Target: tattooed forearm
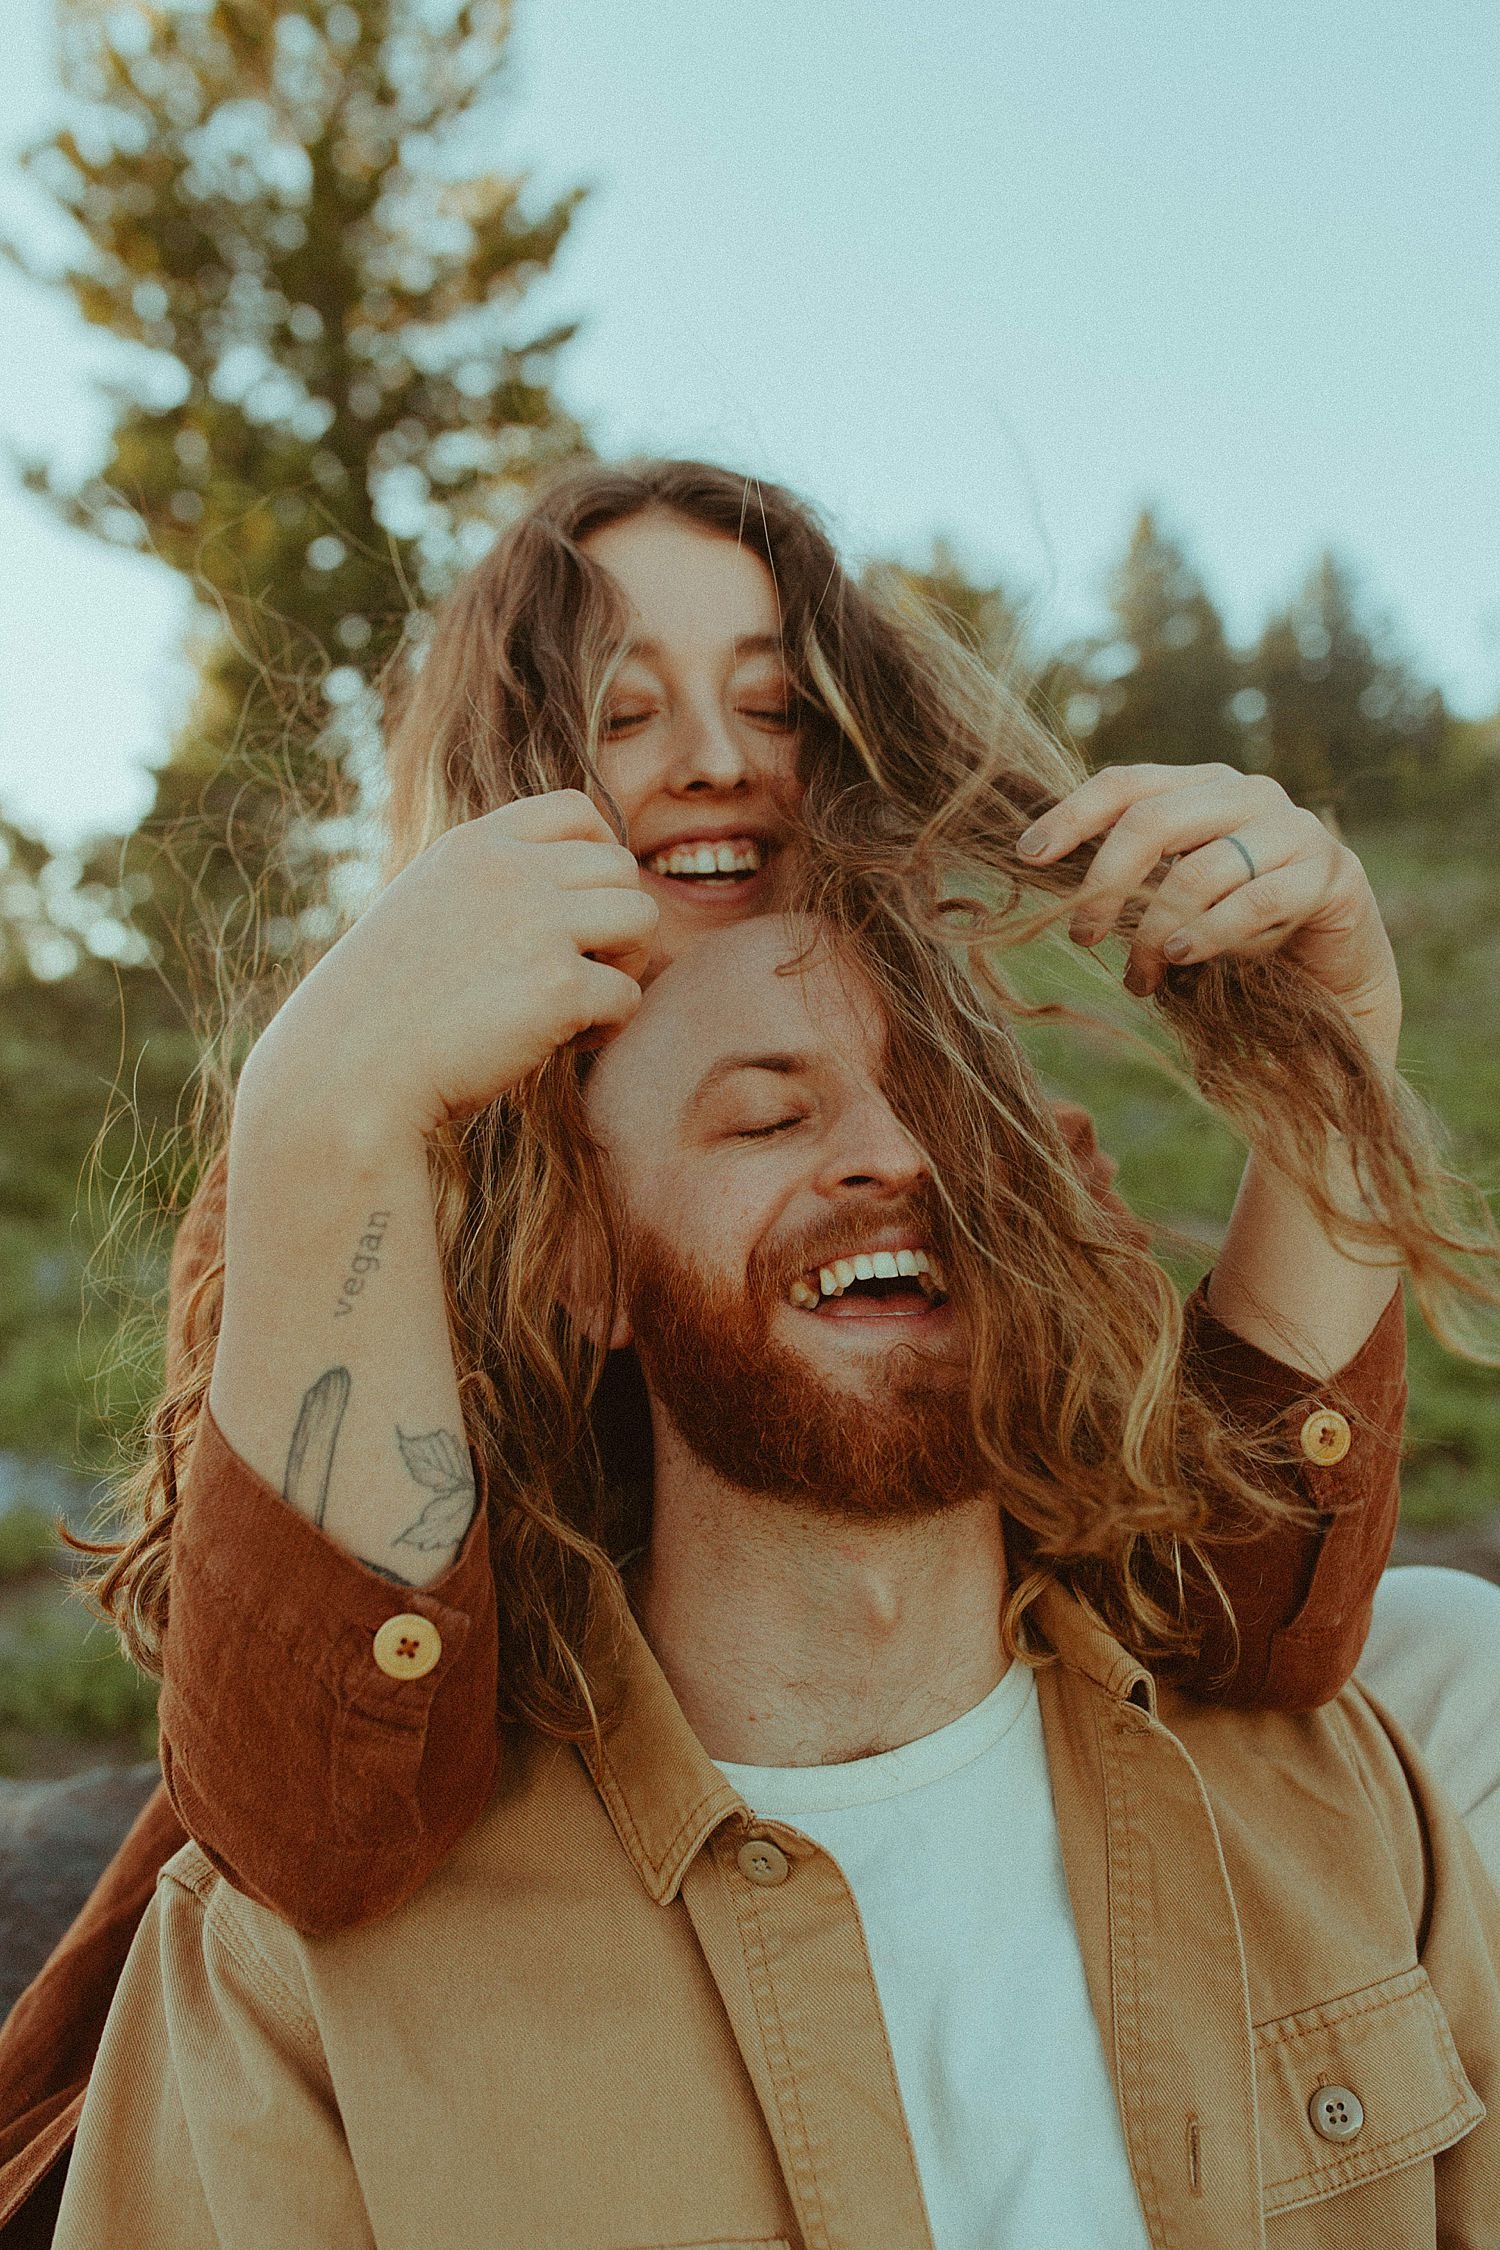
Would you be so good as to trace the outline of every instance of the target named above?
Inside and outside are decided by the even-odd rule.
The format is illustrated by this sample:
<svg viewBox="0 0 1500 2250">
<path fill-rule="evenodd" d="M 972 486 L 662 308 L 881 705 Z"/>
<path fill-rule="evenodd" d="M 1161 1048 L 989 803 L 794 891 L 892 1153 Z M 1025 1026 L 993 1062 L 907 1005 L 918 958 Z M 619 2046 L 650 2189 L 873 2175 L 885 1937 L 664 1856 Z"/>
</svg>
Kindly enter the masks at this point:
<svg viewBox="0 0 1500 2250">
<path fill-rule="evenodd" d="M 325 1518 L 333 1456 L 352 1385 L 348 1369 L 338 1365 L 326 1371 L 305 1394 L 291 1441 L 283 1487 L 283 1496 L 321 1526 Z"/>
<path fill-rule="evenodd" d="M 398 1426 L 396 1435 L 405 1464 L 418 1483 L 430 1489 L 433 1495 L 417 1518 L 391 1544 L 410 1547 L 426 1552 L 456 1549 L 470 1526 L 476 1505 L 475 1485 L 468 1451 L 459 1437 L 445 1429 L 408 1437 Z"/>
<path fill-rule="evenodd" d="M 381 1249 L 391 1214 L 386 1210 L 377 1210 L 370 1213 L 345 1277 L 335 1307 L 335 1317 L 350 1314 L 354 1308 L 353 1301 L 364 1288 L 366 1279 L 379 1270 Z"/>
</svg>

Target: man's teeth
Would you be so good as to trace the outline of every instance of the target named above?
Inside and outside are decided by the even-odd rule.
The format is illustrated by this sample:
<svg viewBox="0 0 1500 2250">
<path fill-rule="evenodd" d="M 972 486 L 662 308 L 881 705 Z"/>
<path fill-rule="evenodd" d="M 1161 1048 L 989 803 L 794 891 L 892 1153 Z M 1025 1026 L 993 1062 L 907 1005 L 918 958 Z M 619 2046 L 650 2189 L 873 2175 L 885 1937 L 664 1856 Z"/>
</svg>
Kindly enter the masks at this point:
<svg viewBox="0 0 1500 2250">
<path fill-rule="evenodd" d="M 735 839 L 716 842 L 676 845 L 648 856 L 645 862 L 648 871 L 661 876 L 704 876 L 758 873 L 765 860 L 765 848 L 757 839 Z"/>
<path fill-rule="evenodd" d="M 840 1297 L 857 1280 L 915 1278 L 924 1294 L 932 1300 L 945 1294 L 945 1282 L 938 1264 L 923 1250 L 905 1249 L 893 1252 L 884 1250 L 836 1259 L 818 1269 L 815 1287 L 811 1275 L 797 1278 L 788 1289 L 789 1302 L 800 1309 L 813 1310 L 825 1299 Z"/>
</svg>

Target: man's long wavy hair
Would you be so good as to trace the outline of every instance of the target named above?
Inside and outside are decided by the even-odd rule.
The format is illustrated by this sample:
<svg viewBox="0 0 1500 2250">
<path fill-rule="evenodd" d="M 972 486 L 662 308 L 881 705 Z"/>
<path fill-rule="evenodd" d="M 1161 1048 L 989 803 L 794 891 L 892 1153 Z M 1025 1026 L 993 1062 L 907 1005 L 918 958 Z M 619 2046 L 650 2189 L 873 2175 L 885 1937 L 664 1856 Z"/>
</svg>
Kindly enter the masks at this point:
<svg viewBox="0 0 1500 2250">
<path fill-rule="evenodd" d="M 976 1432 L 1006 1516 L 1013 1566 L 1008 1643 L 1027 1649 L 1026 1611 L 1049 1577 L 1071 1584 L 1130 1649 L 1150 1660 L 1184 1652 L 1192 1638 L 1181 1589 L 1204 1536 L 1251 1536 L 1293 1508 L 1266 1474 L 1272 1441 L 1229 1426 L 1185 1376 L 1180 1299 L 1137 1227 L 1121 1222 L 1084 1184 L 1011 1026 L 1070 1010 L 1029 1004 L 1002 973 L 1006 948 L 1052 927 L 1090 855 L 1038 872 L 1017 855 L 1019 833 L 1084 776 L 1076 756 L 934 616 L 855 581 L 807 506 L 778 487 L 694 461 L 574 467 L 541 494 L 443 602 L 420 649 L 402 651 L 382 684 L 389 793 L 382 877 L 388 882 L 448 829 L 522 795 L 573 786 L 610 808 L 597 773 L 601 726 L 626 627 L 617 591 L 583 544 L 592 532 L 652 509 L 743 544 L 771 569 L 798 718 L 805 846 L 792 907 L 814 915 L 872 984 L 888 1021 L 890 1098 L 930 1162 L 953 1277 L 974 1343 Z M 429 1142 L 438 1231 L 466 1432 L 484 1472 L 500 1617 L 499 1715 L 568 1741 L 598 1740 L 608 1700 L 589 1653 L 620 1599 L 619 1565 L 649 1536 L 650 1435 L 634 1363 L 610 1362 L 560 1308 L 566 1278 L 590 1269 L 606 1297 L 619 1288 L 618 1244 L 603 1165 L 584 1121 L 581 1056 L 564 1051 L 510 1097 L 448 1123 Z M 1473 1314 L 1494 1307 L 1496 1240 L 1482 1201 L 1445 1167 L 1436 1122 L 1406 1086 L 1374 1065 L 1342 1009 L 1291 964 L 1267 954 L 1169 971 L 1157 1001 L 1201 1090 L 1357 1250 L 1399 1250 L 1429 1324 L 1456 1348 L 1474 1351 Z M 179 1481 L 210 1384 L 223 1289 L 221 1145 L 198 1191 L 208 1254 L 172 1312 L 169 1375 L 136 1466 L 120 1481 L 126 1536 L 99 1546 L 91 1591 L 140 1665 L 159 1671 L 170 1606 L 172 1521 Z M 1366 1199 L 1359 1217 L 1335 1209 L 1322 1182 L 1329 1133 L 1344 1136 Z"/>
</svg>

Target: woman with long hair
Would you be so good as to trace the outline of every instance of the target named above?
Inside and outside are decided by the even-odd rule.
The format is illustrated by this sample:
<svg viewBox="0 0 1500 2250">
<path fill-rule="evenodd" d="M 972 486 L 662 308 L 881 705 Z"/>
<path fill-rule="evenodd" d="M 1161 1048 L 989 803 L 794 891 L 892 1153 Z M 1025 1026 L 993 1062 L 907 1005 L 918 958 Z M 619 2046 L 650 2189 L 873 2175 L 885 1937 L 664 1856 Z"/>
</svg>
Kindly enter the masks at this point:
<svg viewBox="0 0 1500 2250">
<path fill-rule="evenodd" d="M 1437 1332 L 1468 1349 L 1495 1241 L 1442 1161 L 1431 1120 L 1394 1073 L 1399 994 L 1389 946 L 1359 861 L 1271 781 L 1214 767 L 1084 773 L 1075 757 L 933 620 L 904 612 L 853 581 L 808 509 L 784 491 L 699 463 L 578 467 L 545 490 L 456 588 L 386 686 L 388 790 L 382 888 L 279 1008 L 253 1049 L 174 1250 L 167 1383 L 125 1498 L 132 1527 L 98 1562 L 94 1592 L 136 1660 L 161 1673 L 165 1786 L 1 2042 L 0 2217 L 45 2206 L 132 1920 L 186 1830 L 236 1885 L 310 1932 L 380 1915 L 420 1886 L 490 1799 L 507 1726 L 583 1744 L 608 1725 L 584 1658 L 603 1598 L 643 1541 L 650 1457 L 631 1378 L 558 1317 L 581 1257 L 612 1255 L 568 1056 L 627 1020 L 651 971 L 726 919 L 794 906 L 827 918 L 870 965 L 890 1012 L 906 1122 L 935 1160 L 958 1285 L 1000 1261 L 1008 1310 L 978 1341 L 995 1373 L 979 1430 L 1016 1544 L 1009 1645 L 1049 1576 L 1086 1594 L 1129 1648 L 1202 1696 L 1300 1707 L 1334 1694 L 1358 1657 L 1394 1523 L 1402 1386 L 1400 1267 Z M 964 1052 L 996 1026 L 1057 1014 L 1004 973 L 1007 948 L 1043 941 L 1065 917 L 1081 944 L 1128 937 L 1127 986 L 1175 1032 L 1199 1086 L 1253 1148 L 1219 1260 L 1186 1308 L 1100 1175 L 1086 1121 L 1010 1099 Z M 1078 1253 L 1063 1273 L 1026 1215 L 1063 1216 Z M 937 1020 L 964 1025 L 930 1075 L 921 1061 Z"/>
</svg>

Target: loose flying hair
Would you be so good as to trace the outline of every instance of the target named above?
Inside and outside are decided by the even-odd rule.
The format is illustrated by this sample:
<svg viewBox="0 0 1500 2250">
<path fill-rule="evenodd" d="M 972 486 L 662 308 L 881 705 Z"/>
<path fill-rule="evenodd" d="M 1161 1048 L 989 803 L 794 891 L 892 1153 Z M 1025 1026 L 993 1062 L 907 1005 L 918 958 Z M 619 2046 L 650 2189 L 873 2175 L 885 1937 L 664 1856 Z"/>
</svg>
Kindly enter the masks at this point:
<svg viewBox="0 0 1500 2250">
<path fill-rule="evenodd" d="M 1037 871 L 1015 849 L 1021 830 L 1084 776 L 1079 759 L 933 616 L 879 595 L 848 574 L 810 509 L 781 488 L 695 461 L 573 467 L 547 487 L 453 591 L 382 683 L 388 788 L 383 876 L 388 881 L 445 831 L 522 794 L 583 787 L 609 810 L 596 759 L 625 624 L 613 582 L 583 546 L 590 532 L 654 509 L 743 544 L 771 569 L 799 731 L 804 846 L 794 907 L 814 916 L 874 986 L 887 1018 L 892 1099 L 929 1161 L 947 1225 L 946 1254 L 988 1382 L 976 1394 L 977 1433 L 1006 1506 L 1016 1572 L 1006 1631 L 1023 1647 L 1026 1609 L 1048 1576 L 1069 1580 L 1132 1650 L 1160 1658 L 1189 1646 L 1181 1578 L 1204 1533 L 1249 1536 L 1292 1508 L 1266 1477 L 1269 1441 L 1231 1429 L 1183 1377 L 1180 1302 L 1137 1229 L 1121 1224 L 1086 1191 L 1010 1024 L 1071 1011 L 1029 1003 L 1001 975 L 1003 952 L 1056 922 L 1090 855 Z M 578 1055 L 560 1053 L 514 1094 L 444 1126 L 429 1141 L 438 1230 L 466 1431 L 484 1472 L 500 1612 L 500 1715 L 565 1740 L 587 1740 L 604 1718 L 587 1654 L 623 1560 L 648 1530 L 649 1458 L 638 1390 L 559 1308 L 584 1259 L 606 1296 L 619 1288 L 618 1250 L 606 1179 L 584 1119 Z M 1483 1202 L 1445 1167 L 1435 1120 L 1408 1088 L 1374 1064 L 1340 1006 L 1291 964 L 1269 954 L 1169 970 L 1156 1005 L 1179 1038 L 1196 1083 L 1351 1245 L 1399 1250 L 1430 1325 L 1476 1357 L 1471 1315 L 1500 1301 L 1483 1262 L 1500 1254 Z M 139 1664 L 157 1670 L 170 1601 L 170 1534 L 178 1478 L 207 1394 L 222 1304 L 222 1249 L 174 1309 L 173 1368 L 138 1465 L 120 1486 L 130 1525 L 123 1541 L 99 1544 L 93 1593 Z M 1332 1205 L 1321 1175 L 1331 1134 L 1343 1135 L 1366 1201 L 1360 1216 Z M 223 1150 L 207 1169 L 198 1209 L 211 1230 L 222 1200 Z"/>
</svg>

